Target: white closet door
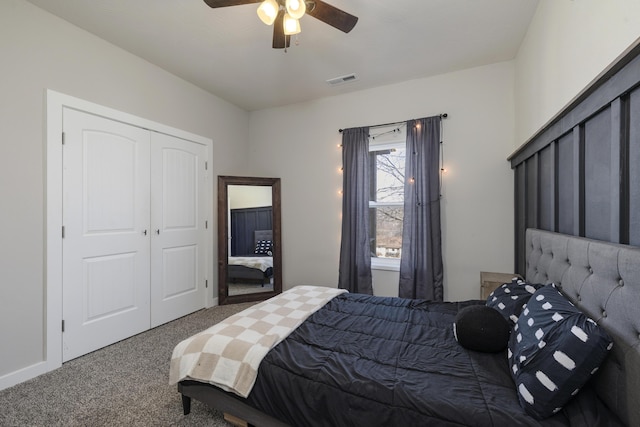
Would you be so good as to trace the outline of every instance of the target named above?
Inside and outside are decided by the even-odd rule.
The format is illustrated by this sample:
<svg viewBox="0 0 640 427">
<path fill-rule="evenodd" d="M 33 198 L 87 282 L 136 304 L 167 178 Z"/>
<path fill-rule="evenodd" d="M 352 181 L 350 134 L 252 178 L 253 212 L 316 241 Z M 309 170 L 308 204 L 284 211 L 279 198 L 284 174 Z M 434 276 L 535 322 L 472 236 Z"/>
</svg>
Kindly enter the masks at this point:
<svg viewBox="0 0 640 427">
<path fill-rule="evenodd" d="M 150 170 L 149 159 L 150 133 L 145 130 L 93 115 L 65 108 L 63 112 L 63 127 L 65 135 L 63 150 L 63 316 L 64 322 L 63 345 L 63 361 L 69 360 L 148 329 L 150 325 L 149 295 L 150 291 L 150 199 L 149 184 Z"/>
<path fill-rule="evenodd" d="M 206 146 L 159 133 L 152 133 L 151 154 L 152 220 L 151 259 L 151 323 L 153 327 L 193 312 L 204 307 L 205 301 L 206 250 L 205 246 L 206 238 L 205 226 L 206 212 L 206 174 L 205 170 Z"/>
</svg>

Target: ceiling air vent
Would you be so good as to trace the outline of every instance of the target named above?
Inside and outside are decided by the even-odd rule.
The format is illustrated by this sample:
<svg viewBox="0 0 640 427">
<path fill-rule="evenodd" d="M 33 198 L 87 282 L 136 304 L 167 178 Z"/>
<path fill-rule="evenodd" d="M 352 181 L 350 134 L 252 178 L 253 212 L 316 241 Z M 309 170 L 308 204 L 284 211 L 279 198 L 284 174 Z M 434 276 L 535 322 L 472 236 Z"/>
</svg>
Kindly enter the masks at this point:
<svg viewBox="0 0 640 427">
<path fill-rule="evenodd" d="M 353 73 L 351 74 L 334 78 L 325 81 L 331 86 L 339 85 L 355 81 L 359 78 L 354 74 Z"/>
</svg>

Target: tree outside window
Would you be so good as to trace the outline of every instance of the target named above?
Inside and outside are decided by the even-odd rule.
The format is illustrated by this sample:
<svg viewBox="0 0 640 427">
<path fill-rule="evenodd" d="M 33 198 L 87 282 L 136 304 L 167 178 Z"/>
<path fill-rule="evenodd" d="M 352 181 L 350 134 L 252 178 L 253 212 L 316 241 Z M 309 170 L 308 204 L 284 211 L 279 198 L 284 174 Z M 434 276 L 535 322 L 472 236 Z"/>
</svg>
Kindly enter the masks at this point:
<svg viewBox="0 0 640 427">
<path fill-rule="evenodd" d="M 402 143 L 371 145 L 370 152 L 370 239 L 371 257 L 379 259 L 399 260 L 401 256 L 403 217 L 405 166 L 405 145 L 403 141 Z"/>
</svg>

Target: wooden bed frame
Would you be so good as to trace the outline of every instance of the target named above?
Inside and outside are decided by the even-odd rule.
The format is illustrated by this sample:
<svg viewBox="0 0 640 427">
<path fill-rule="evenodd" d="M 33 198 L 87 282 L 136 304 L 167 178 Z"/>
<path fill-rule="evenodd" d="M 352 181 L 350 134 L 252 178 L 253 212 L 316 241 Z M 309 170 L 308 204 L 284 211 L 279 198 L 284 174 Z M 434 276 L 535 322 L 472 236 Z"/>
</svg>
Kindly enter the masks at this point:
<svg viewBox="0 0 640 427">
<path fill-rule="evenodd" d="M 263 286 L 267 283 L 269 283 L 270 278 L 272 277 L 272 273 L 270 274 L 261 270 L 240 265 L 231 265 L 231 264 L 227 266 L 228 272 L 229 283 L 245 283 L 254 282 Z"/>
<path fill-rule="evenodd" d="M 178 391 L 182 394 L 183 414 L 188 415 L 191 409 L 191 399 L 193 398 L 221 411 L 226 414 L 230 414 L 241 419 L 250 425 L 262 427 L 287 427 L 288 425 L 246 404 L 241 398 L 226 392 L 214 386 L 196 381 L 183 381 L 178 384 Z"/>
</svg>

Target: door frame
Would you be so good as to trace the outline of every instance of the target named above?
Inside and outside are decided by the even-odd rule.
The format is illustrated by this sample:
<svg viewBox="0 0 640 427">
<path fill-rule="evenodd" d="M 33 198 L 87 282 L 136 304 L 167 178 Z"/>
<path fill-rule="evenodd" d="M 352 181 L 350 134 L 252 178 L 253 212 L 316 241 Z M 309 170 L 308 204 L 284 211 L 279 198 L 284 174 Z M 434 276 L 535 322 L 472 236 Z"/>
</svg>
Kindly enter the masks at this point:
<svg viewBox="0 0 640 427">
<path fill-rule="evenodd" d="M 166 134 L 204 145 L 206 149 L 206 156 L 208 168 L 206 172 L 206 218 L 208 225 L 206 232 L 205 259 L 207 266 L 205 279 L 210 284 L 206 291 L 205 308 L 218 304 L 217 292 L 214 280 L 213 207 L 213 140 L 113 109 L 51 90 L 46 90 L 46 99 L 45 186 L 45 203 L 46 207 L 45 230 L 45 296 L 43 309 L 45 313 L 43 364 L 38 364 L 33 371 L 25 374 L 24 380 L 58 368 L 62 365 L 62 303 L 63 281 L 62 267 L 63 263 L 62 251 L 63 201 L 62 163 L 63 155 L 62 145 L 63 109 L 68 108 L 74 109 L 156 132 Z"/>
</svg>

